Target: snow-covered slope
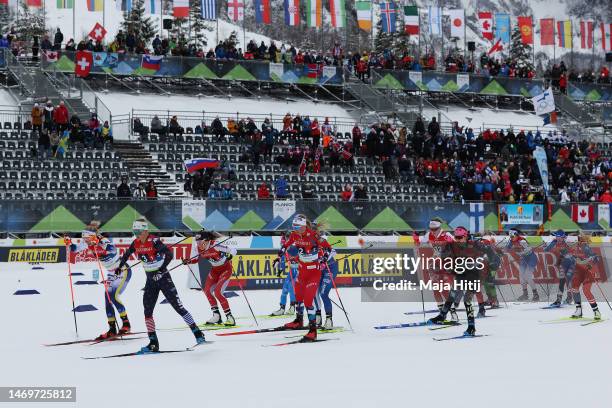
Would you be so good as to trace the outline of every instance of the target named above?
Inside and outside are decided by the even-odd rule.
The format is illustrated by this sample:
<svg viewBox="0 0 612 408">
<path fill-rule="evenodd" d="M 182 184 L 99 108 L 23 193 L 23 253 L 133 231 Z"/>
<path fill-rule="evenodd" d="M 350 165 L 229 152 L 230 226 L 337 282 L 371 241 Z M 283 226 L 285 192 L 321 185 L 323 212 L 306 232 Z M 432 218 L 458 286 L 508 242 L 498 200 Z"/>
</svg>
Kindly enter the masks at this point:
<svg viewBox="0 0 612 408">
<path fill-rule="evenodd" d="M 544 303 L 516 305 L 510 302 L 511 292 L 504 286 L 508 307 L 488 312 L 492 317 L 477 320 L 477 331 L 487 337 L 457 341 L 436 342 L 431 338 L 454 336 L 464 331 L 465 325 L 437 331 L 422 327 L 377 331 L 372 328 L 376 325 L 423 321 L 422 315 L 406 316 L 404 312 L 421 310 L 421 303 L 362 303 L 360 288 L 340 288 L 339 292 L 355 330 L 319 336 L 338 340 L 314 344 L 301 344 L 285 347 L 261 347 L 290 340 L 285 337 L 299 333 L 274 333 L 224 337 L 207 332 L 206 337 L 215 343 L 184 353 L 84 361 L 80 358 L 132 352 L 147 344 L 146 338 L 95 345 L 44 347 L 44 343 L 75 340 L 75 334 L 66 264 L 44 264 L 44 270 L 33 270 L 29 264 L 2 264 L 0 276 L 0 306 L 6 331 L 0 338 L 0 383 L 4 386 L 36 386 L 49 385 L 77 387 L 77 403 L 52 403 L 52 407 L 93 408 L 113 406 L 162 408 L 166 407 L 281 408 L 381 407 L 458 408 L 515 408 L 519 406 L 564 407 L 604 407 L 609 405 L 611 325 L 609 321 L 582 327 L 575 321 L 558 324 L 543 324 L 538 321 L 570 316 L 574 307 L 542 311 Z M 92 338 L 107 329 L 102 285 L 75 285 L 77 305 L 92 304 L 98 311 L 77 314 L 80 339 Z M 198 323 L 210 318 L 210 308 L 201 292 L 186 288 L 188 270 L 182 266 L 171 273 L 182 301 Z M 134 331 L 145 331 L 141 289 L 144 284 L 144 272 L 137 266 L 122 298 L 127 307 Z M 248 299 L 256 314 L 266 314 L 277 308 L 280 291 L 246 291 Z M 161 349 L 184 349 L 194 342 L 189 330 L 159 331 Z M 155 312 L 157 329 L 165 329 L 185 325 L 168 304 L 158 303 Z M 228 300 L 243 329 L 255 328 L 244 297 L 240 294 Z M 85 273 L 74 280 L 91 280 L 93 265 L 78 264 L 72 271 Z M 259 327 L 277 327 L 289 319 L 260 319 Z M 41 295 L 13 296 L 16 289 L 37 289 Z M 334 324 L 349 327 L 343 313 L 336 308 Z M 585 392 L 561 392 L 563 386 Z M 606 316 L 611 312 L 602 301 L 602 313 Z M 589 306 L 583 304 L 585 316 L 592 316 Z M 36 406 L 23 403 L 5 406 Z"/>
<path fill-rule="evenodd" d="M 297 113 L 319 117 L 351 118 L 351 114 L 338 105 L 315 103 L 303 100 L 294 102 L 271 101 L 263 99 L 259 101 L 255 99 L 207 97 L 200 98 L 189 96 L 138 95 L 118 93 L 98 94 L 106 106 L 116 115 L 130 113 L 131 109 L 168 110 L 176 112 L 220 112 L 248 114 L 269 114 L 282 115 L 288 112 L 293 114 Z"/>
</svg>

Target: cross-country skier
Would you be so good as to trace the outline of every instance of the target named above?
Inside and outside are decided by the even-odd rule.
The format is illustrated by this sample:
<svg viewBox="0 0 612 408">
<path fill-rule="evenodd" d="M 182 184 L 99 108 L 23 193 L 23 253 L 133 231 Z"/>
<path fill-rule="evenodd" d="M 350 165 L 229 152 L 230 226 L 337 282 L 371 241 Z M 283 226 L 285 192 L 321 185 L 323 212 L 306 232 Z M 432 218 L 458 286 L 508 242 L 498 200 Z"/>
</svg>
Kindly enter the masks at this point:
<svg viewBox="0 0 612 408">
<path fill-rule="evenodd" d="M 527 286 L 530 286 L 533 294 L 532 301 L 536 302 L 540 300 L 534 281 L 534 274 L 537 263 L 537 256 L 534 250 L 522 235 L 518 229 L 514 228 L 509 231 L 509 241 L 506 245 L 506 249 L 511 251 L 519 260 L 520 282 L 523 289 L 523 293 L 516 301 L 529 301 Z"/>
<path fill-rule="evenodd" d="M 298 248 L 298 276 L 295 281 L 296 309 L 296 317 L 294 321 L 286 324 L 285 327 L 289 329 L 303 329 L 303 319 L 304 307 L 306 307 L 309 323 L 309 331 L 301 340 L 305 342 L 316 341 L 317 336 L 316 313 L 314 302 L 321 276 L 322 265 L 326 263 L 331 248 L 327 242 L 323 240 L 304 215 L 297 215 L 294 219 L 292 225 L 293 231 L 279 252 L 274 264 L 278 263 L 281 257 L 292 244 Z"/>
<path fill-rule="evenodd" d="M 578 243 L 572 250 L 576 258 L 576 267 L 574 276 L 572 282 L 571 288 L 576 306 L 576 309 L 571 318 L 582 318 L 582 311 L 580 291 L 580 287 L 582 284 L 582 290 L 593 311 L 595 320 L 600 320 L 602 316 L 591 290 L 592 283 L 596 281 L 592 268 L 593 264 L 597 261 L 599 257 L 593 251 L 589 245 L 590 241 L 588 235 L 580 234 L 578 237 Z"/>
<path fill-rule="evenodd" d="M 469 234 L 466 228 L 459 226 L 454 231 L 454 242 L 447 245 L 442 255 L 446 258 L 450 257 L 456 260 L 459 258 L 468 259 L 472 259 L 473 262 L 469 268 L 466 262 L 464 271 L 455 266 L 455 280 L 458 282 L 477 282 L 480 278 L 480 270 L 476 261 L 486 256 L 492 256 L 492 249 L 479 241 L 469 239 Z M 464 291 L 464 304 L 466 311 L 468 323 L 468 327 L 464 334 L 466 336 L 474 336 L 476 331 L 474 312 L 472 305 L 472 299 L 475 293 L 475 290 L 468 288 Z M 441 324 L 446 320 L 446 316 L 452 305 L 456 295 L 456 291 L 452 289 L 439 315 L 429 320 L 430 323 L 437 324 Z"/>
<path fill-rule="evenodd" d="M 133 222 L 132 230 L 136 238 L 123 255 L 118 267 L 120 269 L 126 265 L 130 256 L 134 253 L 141 261 L 146 274 L 146 282 L 143 297 L 145 323 L 150 341 L 148 345 L 142 348 L 141 352 L 159 352 L 159 342 L 156 333 L 153 312 L 157 302 L 160 291 L 175 310 L 189 326 L 198 344 L 205 342 L 204 335 L 194 321 L 193 317 L 184 307 L 179 297 L 175 286 L 167 267 L 173 258 L 172 252 L 159 238 L 150 234 L 148 224 L 145 219 L 141 218 Z"/>
<path fill-rule="evenodd" d="M 284 280 L 280 298 L 280 307 L 269 315 L 271 316 L 282 316 L 286 314 L 291 315 L 295 313 L 295 300 L 294 283 L 297 277 L 298 271 L 298 258 L 297 260 L 298 251 L 295 246 L 290 246 L 280 259 L 279 263 L 277 265 L 278 271 L 277 275 L 280 279 L 283 273 L 287 273 Z M 289 235 L 284 233 L 281 237 L 281 247 L 285 243 Z M 289 296 L 290 306 L 287 312 L 285 311 L 287 303 L 287 298 Z M 286 271 L 286 266 L 290 267 L 289 271 Z"/>
<path fill-rule="evenodd" d="M 497 245 L 494 237 L 486 234 L 482 239 L 482 244 L 489 246 L 492 250 L 491 259 L 487 254 L 486 264 L 485 268 L 486 272 L 483 282 L 483 287 L 488 299 L 488 302 L 491 308 L 499 308 L 499 302 L 497 296 L 497 292 L 495 284 L 496 274 L 501 264 L 503 252 L 501 250 Z"/>
<path fill-rule="evenodd" d="M 442 220 L 436 217 L 430 220 L 429 225 L 429 230 L 425 235 L 419 236 L 415 231 L 413 238 L 416 247 L 422 244 L 429 244 L 433 250 L 433 257 L 437 258 L 441 258 L 441 254 L 448 244 L 454 241 L 452 234 L 448 232 L 443 231 L 442 226 Z M 452 283 L 453 278 L 452 274 L 442 269 L 428 271 L 430 279 L 435 282 L 442 281 L 445 283 Z M 438 305 L 438 309 L 442 310 L 443 305 L 449 294 L 448 291 L 442 291 L 434 290 L 434 297 Z M 450 308 L 451 316 L 451 320 L 458 321 L 458 317 L 455 308 L 455 304 Z"/>
<path fill-rule="evenodd" d="M 121 334 L 126 334 L 130 332 L 131 326 L 128 317 L 126 308 L 120 297 L 130 280 L 133 272 L 128 268 L 119 268 L 120 258 L 119 252 L 110 239 L 99 234 L 98 230 L 101 223 L 93 220 L 82 232 L 82 241 L 77 244 L 72 243 L 69 237 L 65 237 L 64 241 L 69 248 L 71 252 L 80 253 L 93 253 L 99 260 L 102 266 L 107 270 L 104 294 L 106 315 L 109 327 L 108 331 L 97 337 L 96 340 L 103 340 Z M 116 308 L 122 321 L 122 327 L 118 330 L 115 313 Z"/>
<path fill-rule="evenodd" d="M 217 242 L 220 235 L 214 232 L 206 231 L 202 230 L 196 237 L 197 246 L 200 257 L 208 260 L 212 266 L 207 278 L 203 289 L 211 307 L 213 316 L 205 323 L 210 325 L 223 323 L 219 309 L 219 303 L 226 317 L 225 326 L 235 326 L 235 319 L 232 314 L 227 298 L 223 295 L 233 273 L 231 258 L 236 255 L 237 250 L 227 245 L 223 245 Z M 184 259 L 183 262 L 185 264 L 198 262 L 197 259 Z"/>
<path fill-rule="evenodd" d="M 329 252 L 327 262 L 322 264 L 322 274 L 315 302 L 317 310 L 316 317 L 317 326 L 330 331 L 333 327 L 333 307 L 329 295 L 339 270 L 337 261 L 335 259 L 336 251 L 330 246 L 331 250 Z M 325 322 L 322 326 L 322 312 L 321 307 L 324 307 L 326 316 Z M 319 230 L 321 225 L 317 224 Z M 327 239 L 322 238 L 326 243 Z"/>
<path fill-rule="evenodd" d="M 562 230 L 558 230 L 552 233 L 555 238 L 545 247 L 544 252 L 551 252 L 555 254 L 559 273 L 559 284 L 556 300 L 550 305 L 556 307 L 560 307 L 564 290 L 565 290 L 566 285 L 568 289 L 566 303 L 571 304 L 572 299 L 571 288 L 572 279 L 574 275 L 576 267 L 576 259 L 568 242 L 566 233 Z"/>
</svg>

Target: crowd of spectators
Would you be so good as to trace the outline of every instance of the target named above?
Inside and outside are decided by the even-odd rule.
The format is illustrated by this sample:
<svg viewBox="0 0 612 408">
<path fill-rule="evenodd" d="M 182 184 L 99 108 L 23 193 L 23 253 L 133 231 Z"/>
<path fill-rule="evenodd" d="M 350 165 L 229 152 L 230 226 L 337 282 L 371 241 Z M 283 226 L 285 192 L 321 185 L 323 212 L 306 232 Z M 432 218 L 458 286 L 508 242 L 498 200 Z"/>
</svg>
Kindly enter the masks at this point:
<svg viewBox="0 0 612 408">
<path fill-rule="evenodd" d="M 315 50 L 299 49 L 291 44 L 278 43 L 271 41 L 267 45 L 263 40 L 258 44 L 253 40 L 249 41 L 244 50 L 239 47 L 234 37 L 227 38 L 209 49 L 199 48 L 183 36 L 179 38 L 155 36 L 150 46 L 135 36 L 133 32 L 120 30 L 108 44 L 88 38 L 83 39 L 77 43 L 72 37 L 64 43 L 64 36 L 59 27 L 52 37 L 46 35 L 41 39 L 35 37 L 30 45 L 33 58 L 38 58 L 39 51 L 60 51 L 63 46 L 66 51 L 86 50 L 97 52 L 135 53 L 139 54 L 152 53 L 156 55 L 192 57 L 221 60 L 256 60 L 297 64 L 316 64 L 336 66 L 345 66 L 361 79 L 369 78 L 372 69 L 409 70 L 415 71 L 434 70 L 456 73 L 464 72 L 483 75 L 530 79 L 536 77 L 536 71 L 520 64 L 513 58 L 492 58 L 485 52 L 481 53 L 477 64 L 470 56 L 466 57 L 462 50 L 450 48 L 441 62 L 436 60 L 435 53 L 428 51 L 417 54 L 414 50 L 396 55 L 392 50 L 386 49 L 380 52 L 366 51 L 345 51 L 337 41 L 328 50 Z M 604 64 L 598 71 L 588 70 L 581 72 L 567 69 L 562 61 L 551 66 L 542 75 L 563 91 L 567 85 L 567 81 L 586 82 L 611 83 L 609 69 Z M 11 48 L 15 55 L 28 51 L 25 42 L 15 40 L 16 35 L 14 26 L 0 40 L 0 48 Z"/>
<path fill-rule="evenodd" d="M 36 102 L 32 108 L 29 121 L 24 124 L 24 128 L 33 130 L 34 134 L 38 139 L 37 147 L 31 154 L 40 158 L 55 157 L 61 157 L 70 145 L 80 144 L 86 148 L 101 148 L 107 143 L 112 144 L 113 140 L 112 131 L 109 122 L 100 123 L 95 112 L 84 124 L 77 114 L 70 114 L 64 102 L 60 101 L 55 107 L 49 99 L 43 106 Z"/>
<path fill-rule="evenodd" d="M 287 113 L 277 128 L 268 118 L 258 125 L 252 118 L 239 119 L 229 118 L 225 123 L 217 116 L 209 126 L 202 124 L 197 132 L 213 135 L 213 141 L 247 144 L 248 148 L 240 157 L 240 162 L 253 163 L 257 171 L 261 163 L 276 163 L 287 169 L 287 174 L 305 175 L 336 171 L 340 165 L 353 168 L 356 156 L 365 157 L 371 164 L 381 166 L 385 182 L 406 185 L 417 183 L 429 186 L 430 190 L 452 201 L 543 202 L 545 195 L 538 165 L 532 153 L 540 145 L 546 153 L 550 176 L 550 197 L 565 202 L 612 200 L 608 181 L 612 179 L 612 164 L 596 144 L 583 140 L 578 142 L 570 139 L 565 132 L 515 129 L 488 129 L 478 132 L 454 123 L 453 129 L 442 129 L 434 116 L 428 123 L 419 117 L 411 128 L 379 123 L 366 126 L 355 124 L 349 139 L 337 131 L 328 118 L 319 119 L 305 115 Z M 220 170 L 197 173 L 188 177 L 185 188 L 196 197 L 228 199 L 234 197 L 231 185 L 236 177 L 231 163 L 224 162 Z M 280 177 L 272 184 L 263 182 L 257 186 L 257 198 L 261 200 L 287 197 L 289 193 L 286 178 Z M 344 184 L 338 198 L 344 201 L 364 200 L 368 198 L 367 184 Z M 315 186 L 301 178 L 301 197 L 316 199 Z M 276 154 L 273 146 L 284 146 Z"/>
</svg>

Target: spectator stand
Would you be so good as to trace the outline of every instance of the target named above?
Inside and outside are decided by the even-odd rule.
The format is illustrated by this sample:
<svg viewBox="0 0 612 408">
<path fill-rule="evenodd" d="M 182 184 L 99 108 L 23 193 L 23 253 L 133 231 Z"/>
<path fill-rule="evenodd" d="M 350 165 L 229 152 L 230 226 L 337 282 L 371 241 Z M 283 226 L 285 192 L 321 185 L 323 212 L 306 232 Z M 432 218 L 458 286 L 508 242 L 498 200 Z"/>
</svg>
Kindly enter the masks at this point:
<svg viewBox="0 0 612 408">
<path fill-rule="evenodd" d="M 0 172 L 0 197 L 4 199 L 86 199 L 99 200 L 115 198 L 116 188 L 122 174 L 134 177 L 110 144 L 105 144 L 103 148 L 84 148 L 82 144 L 71 144 L 62 158 L 47 155 L 43 155 L 38 143 L 36 133 L 28 129 L 15 129 L 10 122 L 4 122 L 0 131 L 0 161 L 2 165 Z"/>
</svg>

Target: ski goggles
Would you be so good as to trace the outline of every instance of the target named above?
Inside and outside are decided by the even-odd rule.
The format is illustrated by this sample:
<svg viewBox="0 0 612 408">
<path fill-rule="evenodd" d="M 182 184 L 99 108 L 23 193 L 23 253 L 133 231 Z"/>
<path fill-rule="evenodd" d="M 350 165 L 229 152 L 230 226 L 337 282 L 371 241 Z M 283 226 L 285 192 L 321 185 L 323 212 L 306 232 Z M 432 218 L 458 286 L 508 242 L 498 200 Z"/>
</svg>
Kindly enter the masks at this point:
<svg viewBox="0 0 612 408">
<path fill-rule="evenodd" d="M 139 221 L 135 221 L 132 226 L 132 230 L 134 234 L 135 235 L 139 235 L 143 232 L 148 230 L 148 227 L 147 222 Z"/>
<path fill-rule="evenodd" d="M 441 226 L 441 222 L 436 220 L 431 220 L 429 223 L 429 228 L 434 230 L 440 228 Z"/>
</svg>

